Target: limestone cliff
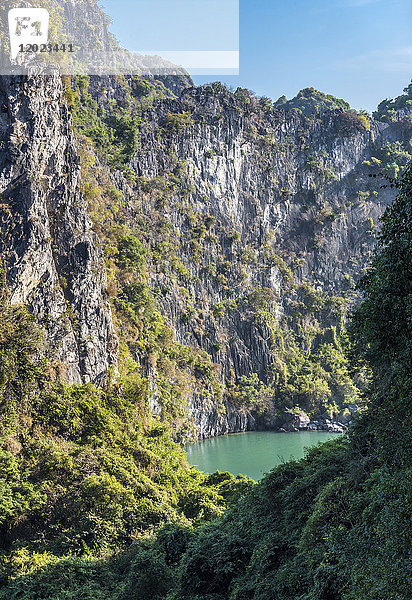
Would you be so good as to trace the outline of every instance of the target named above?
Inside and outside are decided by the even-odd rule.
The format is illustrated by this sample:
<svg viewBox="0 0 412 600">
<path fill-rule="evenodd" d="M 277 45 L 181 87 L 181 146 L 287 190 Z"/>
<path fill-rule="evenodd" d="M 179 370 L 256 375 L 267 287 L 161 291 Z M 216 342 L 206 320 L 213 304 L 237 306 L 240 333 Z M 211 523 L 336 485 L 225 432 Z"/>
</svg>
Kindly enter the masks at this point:
<svg viewBox="0 0 412 600">
<path fill-rule="evenodd" d="M 390 186 L 381 190 L 381 181 L 369 177 L 383 144 L 405 138 L 405 127 L 365 120 L 352 113 L 336 110 L 310 116 L 268 107 L 242 89 L 234 94 L 217 85 L 183 90 L 180 98 L 155 100 L 145 107 L 139 120 L 137 149 L 128 165 L 128 176 L 105 170 L 119 197 L 127 228 L 138 233 L 147 253 L 147 285 L 160 313 L 182 347 L 204 351 L 219 368 L 221 389 L 235 390 L 242 377 L 258 377 L 264 387 L 262 408 L 247 404 L 234 393 L 217 396 L 214 389 L 200 393 L 196 382 L 186 390 L 186 417 L 194 423 L 198 435 L 205 436 L 263 426 L 275 426 L 277 398 L 288 354 L 284 349 L 286 337 L 291 334 L 302 352 L 310 355 L 340 332 L 345 313 L 340 302 L 351 304 L 353 284 L 364 269 L 373 248 L 380 215 L 393 196 Z M 117 344 L 108 300 L 104 260 L 88 214 L 80 172 L 80 155 L 58 75 L 44 77 L 4 78 L 1 83 L 1 163 L 2 221 L 1 256 L 6 263 L 12 303 L 26 302 L 42 321 L 46 334 L 45 355 L 64 364 L 68 380 L 104 382 L 111 367 L 116 368 Z M 129 92 L 133 80 L 94 79 L 88 87 L 97 104 L 107 112 L 111 105 L 137 102 Z M 135 351 L 134 357 L 154 384 L 151 403 L 156 412 L 162 412 L 163 393 L 155 390 L 159 369 L 145 351 Z M 321 298 L 323 307 L 308 310 Z M 189 362 L 182 370 L 190 372 Z"/>
<path fill-rule="evenodd" d="M 83 200 L 79 166 L 80 162 L 67 108 L 62 98 L 63 88 L 58 74 L 40 77 L 0 79 L 0 161 L 1 225 L 0 254 L 7 267 L 11 303 L 27 303 L 43 324 L 45 331 L 45 355 L 63 365 L 68 380 L 73 382 L 90 381 L 101 383 L 106 379 L 108 370 L 116 365 L 117 345 L 106 288 L 106 276 L 100 247 L 91 225 Z"/>
<path fill-rule="evenodd" d="M 39 76 L 34 73 L 27 78 L 11 77 L 0 80 L 0 226 L 0 255 L 6 266 L 11 303 L 26 303 L 38 317 L 45 331 L 44 355 L 62 366 L 68 381 L 104 383 L 110 371 L 117 369 L 118 345 L 112 321 L 113 308 L 125 355 L 132 359 L 148 382 L 148 405 L 182 437 L 189 437 L 190 426 L 200 437 L 259 427 L 280 427 L 288 411 L 298 406 L 314 416 L 351 406 L 356 400 L 356 387 L 350 379 L 340 350 L 347 310 L 355 300 L 354 286 L 366 266 L 375 245 L 379 219 L 395 194 L 378 173 L 396 174 L 397 162 L 407 160 L 411 136 L 410 110 L 403 110 L 382 122 L 348 110 L 343 100 L 332 110 L 299 110 L 301 98 L 310 99 L 310 89 L 292 102 L 290 111 L 239 88 L 234 94 L 219 84 L 191 88 L 189 78 L 95 77 L 62 82 L 57 73 Z M 106 46 L 114 45 L 104 16 L 98 22 Z M 67 20 L 74 2 L 62 3 Z M 307 423 L 307 416 L 289 418 Z M 107 292 L 106 266 L 111 276 Z"/>
<path fill-rule="evenodd" d="M 152 225 L 152 238 L 149 245 L 156 256 L 151 266 L 150 278 L 159 306 L 182 344 L 203 348 L 221 368 L 221 379 L 227 386 L 255 373 L 275 388 L 288 357 L 281 349 L 285 342 L 278 330 L 290 330 L 305 354 L 310 354 L 332 338 L 346 317 L 333 301 L 340 298 L 348 308 L 354 300 L 353 288 L 367 264 L 374 246 L 380 217 L 393 198 L 393 190 L 381 179 L 374 178 L 373 158 L 387 141 L 398 139 L 400 127 L 363 119 L 354 113 L 337 110 L 315 115 L 309 118 L 294 111 L 264 110 L 253 96 L 240 89 L 235 95 L 217 85 L 184 91 L 180 99 L 158 101 L 147 115 L 140 131 L 140 145 L 130 165 L 138 177 L 134 190 L 125 201 L 132 214 Z M 254 420 L 206 419 L 197 401 L 190 410 L 202 435 L 255 427 Z M 312 294 L 333 300 L 325 310 L 310 313 L 308 297 Z M 279 420 L 264 417 L 257 420 L 262 424 L 281 424 Z M 176 254 L 181 263 L 175 271 L 170 262 Z M 169 259 L 169 263 L 155 254 L 160 247 Z M 276 405 L 276 390 L 269 401 Z"/>
</svg>

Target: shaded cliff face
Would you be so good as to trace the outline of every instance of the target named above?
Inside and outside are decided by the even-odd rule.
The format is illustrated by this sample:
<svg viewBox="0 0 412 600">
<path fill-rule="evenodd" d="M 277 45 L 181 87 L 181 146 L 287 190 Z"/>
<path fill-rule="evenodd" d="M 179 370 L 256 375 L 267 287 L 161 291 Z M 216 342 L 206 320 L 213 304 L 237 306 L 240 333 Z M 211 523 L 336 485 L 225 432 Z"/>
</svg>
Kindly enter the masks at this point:
<svg viewBox="0 0 412 600">
<path fill-rule="evenodd" d="M 102 254 L 83 201 L 79 171 L 79 159 L 67 109 L 62 98 L 63 89 L 60 77 L 56 75 L 27 78 L 0 78 L 0 133 L 1 147 L 0 160 L 1 226 L 0 254 L 7 267 L 10 298 L 13 304 L 27 303 L 41 321 L 45 331 L 44 351 L 46 356 L 61 363 L 67 379 L 72 382 L 91 381 L 101 384 L 107 376 L 108 369 L 116 364 L 117 346 L 106 289 L 106 276 Z"/>
<path fill-rule="evenodd" d="M 151 179 L 158 177 L 174 178 L 189 198 L 187 203 L 200 217 L 209 214 L 216 219 L 207 228 L 220 238 L 215 249 L 211 246 L 204 248 L 201 260 L 206 263 L 230 259 L 233 269 L 238 261 L 240 251 L 250 244 L 255 252 L 244 264 L 254 264 L 257 268 L 250 268 L 250 277 L 275 288 L 280 276 L 280 268 L 269 269 L 262 252 L 266 245 L 278 250 L 292 266 L 297 280 L 308 280 L 326 290 L 337 292 L 347 290 L 347 275 L 357 276 L 366 264 L 374 239 L 369 218 L 376 224 L 386 205 L 392 201 L 393 194 L 369 178 L 370 169 L 362 163 L 371 157 L 373 143 L 378 143 L 390 135 L 391 129 L 388 125 L 372 122 L 367 128 L 357 116 L 339 111 L 328 112 L 310 120 L 293 112 L 273 111 L 265 113 L 256 106 L 250 106 L 229 93 L 215 94 L 208 89 L 186 91 L 179 101 L 160 101 L 149 114 L 141 132 L 140 147 L 131 164 L 138 175 Z M 180 231 L 188 230 L 189 214 L 180 215 L 173 192 L 165 200 L 162 210 Z M 170 120 L 191 114 L 187 123 L 169 125 Z M 298 253 L 301 257 L 300 264 L 292 264 Z M 188 262 L 196 263 L 187 251 Z M 222 288 L 216 287 L 217 294 L 222 293 Z"/>
</svg>

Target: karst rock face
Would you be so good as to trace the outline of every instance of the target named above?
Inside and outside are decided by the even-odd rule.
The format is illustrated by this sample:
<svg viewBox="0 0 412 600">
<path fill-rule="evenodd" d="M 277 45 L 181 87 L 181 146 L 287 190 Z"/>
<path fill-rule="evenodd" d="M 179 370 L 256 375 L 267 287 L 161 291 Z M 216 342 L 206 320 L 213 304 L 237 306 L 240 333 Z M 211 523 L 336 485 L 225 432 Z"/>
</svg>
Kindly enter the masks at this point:
<svg viewBox="0 0 412 600">
<path fill-rule="evenodd" d="M 192 88 L 183 91 L 180 98 L 158 100 L 147 113 L 139 132 L 139 147 L 129 166 L 139 178 L 171 180 L 179 168 L 179 186 L 185 188 L 191 211 L 209 220 L 207 235 L 201 235 L 201 258 L 193 256 L 193 224 L 185 211 L 177 209 L 181 192 L 171 190 L 160 210 L 180 238 L 176 253 L 191 276 L 187 286 L 195 310 L 192 318 L 183 318 L 188 305 L 179 285 L 158 267 L 149 268 L 150 286 L 162 290 L 157 302 L 180 343 L 201 346 L 221 368 L 221 379 L 256 373 L 263 379 L 273 359 L 268 328 L 245 303 L 214 316 L 210 308 L 231 298 L 249 297 L 257 288 L 272 290 L 276 301 L 275 315 L 279 321 L 289 314 L 290 305 L 296 300 L 281 271 L 284 263 L 292 269 L 295 284 L 307 282 L 317 290 L 344 294 L 350 280 L 357 280 L 367 263 L 377 238 L 371 224 L 375 224 L 393 197 L 393 190 L 372 185 L 365 164 L 379 140 L 396 139 L 397 133 L 390 125 L 372 122 L 369 129 L 341 111 L 329 111 L 309 119 L 292 111 L 273 110 L 266 112 L 225 91 Z M 45 327 L 44 354 L 63 365 L 68 381 L 104 383 L 111 368 L 116 369 L 117 345 L 106 287 L 105 264 L 98 240 L 92 229 L 82 191 L 79 152 L 58 74 L 34 75 L 27 78 L 13 77 L 0 79 L 1 107 L 0 119 L 1 256 L 7 267 L 11 303 L 27 303 Z M 193 398 L 188 409 L 201 436 L 253 428 L 254 419 L 247 412 L 227 406 L 222 415 L 212 402 Z M 100 102 L 123 93 L 115 81 L 93 79 L 90 88 Z M 148 218 L 160 208 L 145 195 L 136 210 Z M 184 128 L 164 128 L 169 115 L 191 115 Z M 114 176 L 128 206 L 130 189 L 121 177 Z M 103 80 L 107 94 L 100 94 Z"/>
<path fill-rule="evenodd" d="M 62 364 L 68 381 L 102 383 L 107 377 L 108 371 L 116 365 L 117 345 L 107 293 L 104 262 L 98 240 L 92 230 L 83 198 L 79 170 L 79 158 L 67 108 L 62 97 L 63 91 L 61 79 L 56 73 L 42 76 L 0 78 L 0 189 L 2 205 L 0 251 L 7 268 L 10 299 L 13 304 L 25 303 L 40 319 L 45 331 L 44 352 L 50 358 Z"/>
<path fill-rule="evenodd" d="M 298 336 L 300 329 L 294 317 L 306 284 L 317 292 L 353 298 L 351 290 L 367 265 L 376 242 L 380 217 L 395 193 L 382 179 L 370 177 L 377 146 L 410 136 L 410 110 L 392 124 L 371 121 L 341 109 L 309 114 L 269 107 L 244 90 L 232 93 L 219 84 L 195 88 L 181 71 L 177 77 L 163 77 L 163 97 L 147 104 L 138 125 L 138 147 L 127 168 L 135 183 L 105 166 L 108 177 L 120 194 L 122 207 L 133 220 L 145 221 L 152 247 L 164 248 L 165 234 L 180 268 L 178 274 L 168 262 L 166 249 L 163 260 L 148 262 L 147 275 L 159 309 L 180 344 L 203 349 L 219 367 L 222 385 L 256 373 L 264 382 L 275 359 L 273 328 L 285 326 Z M 34 67 L 30 77 L 0 77 L 0 256 L 6 268 L 11 303 L 25 303 L 39 319 L 44 331 L 43 354 L 61 367 L 68 382 L 103 384 L 117 367 L 118 347 L 107 290 L 106 266 L 100 241 L 94 232 L 83 190 L 81 170 L 82 145 L 76 138 L 60 75 L 56 72 L 37 74 Z M 195 394 L 189 400 L 188 413 L 201 437 L 255 428 L 257 420 L 246 409 Z M 113 105 L 128 106 L 136 100 L 130 92 L 130 79 L 106 76 L 90 78 L 87 91 L 106 115 Z M 152 385 L 151 407 L 159 413 L 162 399 L 156 394 L 156 369 L 137 357 Z M 320 341 L 315 325 L 311 339 L 309 316 L 306 325 L 308 351 Z M 105 47 L 114 43 L 107 33 L 107 19 L 97 18 Z M 338 326 L 340 317 L 330 314 L 322 324 L 323 332 Z M 74 3 L 62 4 L 66 20 L 70 17 Z M 89 15 L 75 13 L 86 25 Z"/>
<path fill-rule="evenodd" d="M 249 297 L 258 289 L 272 290 L 276 308 L 272 308 L 279 324 L 291 319 L 290 328 L 294 328 L 292 307 L 300 299 L 295 287 L 308 282 L 317 291 L 351 297 L 350 288 L 363 272 L 374 248 L 381 215 L 395 194 L 385 181 L 370 178 L 371 168 L 367 164 L 380 144 L 398 139 L 399 127 L 372 121 L 367 126 L 357 117 L 337 109 L 308 118 L 293 111 L 261 110 L 254 100 L 249 104 L 241 96 L 211 87 L 186 89 L 178 100 L 160 100 L 148 115 L 140 133 L 140 147 L 130 164 L 137 175 L 150 181 L 178 179 L 178 186 L 186 192 L 190 213 L 181 207 L 182 190 L 169 189 L 168 196 L 160 205 L 144 196 L 138 210 L 149 218 L 158 210 L 177 233 L 180 260 L 190 274 L 186 289 L 190 296 L 194 315 L 187 318 L 187 303 L 179 288 L 158 265 L 151 272 L 152 286 L 159 291 L 158 302 L 181 343 L 201 346 L 221 367 L 222 377 L 225 381 L 256 373 L 264 380 L 273 360 L 270 329 L 245 302 L 233 308 L 230 301 Z M 248 414 L 227 407 L 223 417 L 194 398 L 191 409 L 199 430 L 205 436 L 253 428 L 255 424 Z M 207 230 L 200 238 L 201 254 L 194 260 L 193 248 L 199 228 L 194 222 L 203 220 Z M 183 127 L 167 127 L 178 115 L 190 115 L 190 119 Z M 294 286 L 285 281 L 284 265 L 291 267 Z M 223 314 L 213 314 L 213 305 L 226 304 Z M 328 325 L 338 326 L 332 315 Z"/>
</svg>

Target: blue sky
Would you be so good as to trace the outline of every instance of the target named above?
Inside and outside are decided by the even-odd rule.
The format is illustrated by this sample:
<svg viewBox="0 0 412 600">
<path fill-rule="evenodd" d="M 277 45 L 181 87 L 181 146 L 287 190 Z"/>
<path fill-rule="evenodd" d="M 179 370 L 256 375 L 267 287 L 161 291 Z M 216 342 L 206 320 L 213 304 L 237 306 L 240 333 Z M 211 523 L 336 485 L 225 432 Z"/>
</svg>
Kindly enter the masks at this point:
<svg viewBox="0 0 412 600">
<path fill-rule="evenodd" d="M 406 0 L 240 0 L 240 76 L 195 76 L 194 81 L 198 84 L 219 79 L 231 86 L 248 87 L 256 93 L 277 99 L 280 95 L 293 96 L 303 87 L 313 87 L 346 99 L 354 108 L 372 111 L 380 100 L 399 95 L 412 78 L 412 1 Z M 130 50 L 236 50 L 237 38 L 236 0 L 100 0 L 113 21 L 111 29 L 122 44 Z"/>
</svg>

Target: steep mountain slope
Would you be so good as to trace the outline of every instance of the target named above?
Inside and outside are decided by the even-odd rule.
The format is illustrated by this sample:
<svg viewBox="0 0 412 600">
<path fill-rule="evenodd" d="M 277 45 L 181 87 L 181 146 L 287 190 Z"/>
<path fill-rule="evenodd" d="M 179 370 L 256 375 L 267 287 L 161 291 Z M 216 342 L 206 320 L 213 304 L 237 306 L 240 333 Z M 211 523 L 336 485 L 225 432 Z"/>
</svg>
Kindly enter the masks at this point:
<svg viewBox="0 0 412 600">
<path fill-rule="evenodd" d="M 58 363 L 68 380 L 73 382 L 90 381 L 101 383 L 107 378 L 108 370 L 116 365 L 117 345 L 106 289 L 106 276 L 100 247 L 96 236 L 91 230 L 91 225 L 81 192 L 79 159 L 67 109 L 63 101 L 63 88 L 60 77 L 56 75 L 43 78 L 1 78 L 0 91 L 2 111 L 0 116 L 1 156 L 1 227 L 0 254 L 6 264 L 12 304 L 27 303 L 43 323 L 46 332 L 45 355 Z"/>
<path fill-rule="evenodd" d="M 357 395 L 342 358 L 340 338 L 347 304 L 351 302 L 353 283 L 360 275 L 373 248 L 377 221 L 394 194 L 390 188 L 380 189 L 381 180 L 368 177 L 383 170 L 391 174 L 406 162 L 410 125 L 408 114 L 391 124 L 368 121 L 364 116 L 338 110 L 305 117 L 296 111 L 284 112 L 240 89 L 234 95 L 218 85 L 184 91 L 180 99 L 155 99 L 166 88 L 138 77 L 79 80 L 63 93 L 59 80 L 52 76 L 46 79 L 2 80 L 2 118 L 4 155 L 2 257 L 6 260 L 13 302 L 28 302 L 36 314 L 46 318 L 47 356 L 65 364 L 69 381 L 104 381 L 111 366 L 116 367 L 116 345 L 107 298 L 104 261 L 87 217 L 86 200 L 109 265 L 117 277 L 111 292 L 124 343 L 151 383 L 151 407 L 176 427 L 176 409 L 185 432 L 194 425 L 198 435 L 209 435 L 261 426 L 282 426 L 286 409 L 305 410 L 314 416 L 355 402 Z M 89 137 L 74 140 L 64 98 L 69 100 L 76 130 Z M 103 146 L 114 165 L 124 169 L 114 174 L 104 166 Z M 155 314 L 162 333 L 147 343 Z M 150 303 L 153 313 L 142 320 L 139 311 Z M 140 278 L 145 294 L 135 288 L 135 278 Z M 140 245 L 129 257 L 131 240 Z M 18 214 L 24 229 L 16 228 Z"/>
<path fill-rule="evenodd" d="M 176 79 L 133 76 L 64 78 L 64 88 L 56 77 L 2 80 L 3 205 L 1 255 L 6 264 L 12 302 L 27 302 L 33 312 L 45 321 L 45 354 L 62 365 L 69 381 L 107 382 L 109 372 L 127 371 L 130 362 L 137 364 L 148 383 L 148 404 L 182 438 L 211 435 L 257 427 L 307 427 L 308 417 L 348 419 L 347 407 L 356 402 L 363 379 L 351 380 L 343 352 L 345 315 L 354 298 L 353 289 L 373 249 L 380 215 L 393 198 L 393 189 L 381 187 L 380 171 L 394 177 L 410 158 L 411 122 L 408 101 L 396 100 L 402 109 L 379 122 L 347 109 L 346 103 L 308 88 L 291 101 L 258 99 L 245 89 L 230 93 L 220 84 L 191 89 L 189 79 L 179 75 Z M 86 31 L 90 20 L 99 24 L 90 36 L 97 43 L 100 37 L 107 51 L 118 46 L 107 30 L 107 20 L 94 2 L 87 11 L 75 13 Z M 73 17 L 74 2 L 62 2 L 57 24 Z M 120 362 L 117 366 L 117 342 L 111 321 L 113 310 L 121 343 Z"/>
<path fill-rule="evenodd" d="M 109 373 L 115 374 L 117 369 L 118 342 L 113 326 L 107 291 L 106 269 L 100 243 L 93 231 L 85 200 L 87 191 L 80 177 L 80 157 L 67 104 L 67 89 L 57 73 L 44 75 L 41 65 L 32 64 L 30 77 L 0 77 L 1 196 L 0 213 L 1 224 L 0 257 L 5 262 L 11 304 L 27 304 L 43 325 L 45 334 L 42 354 L 53 361 L 55 367 L 68 382 L 93 382 L 101 386 L 108 382 Z M 35 5 L 49 9 L 51 22 L 50 30 L 59 40 L 76 39 L 79 33 L 85 36 L 82 41 L 102 52 L 122 51 L 108 29 L 109 20 L 95 1 L 79 2 L 72 0 L 51 3 L 45 0 Z M 192 82 L 183 72 L 172 77 L 146 77 L 144 81 L 161 96 L 171 97 Z M 0 44 L 6 44 L 7 12 L 10 5 L 0 7 Z"/>
<path fill-rule="evenodd" d="M 125 180 L 118 175 L 114 180 L 122 195 L 101 231 L 120 224 L 143 245 L 146 285 L 178 344 L 205 351 L 220 368 L 219 380 L 225 387 L 224 397 L 211 380 L 187 384 L 188 409 L 201 436 L 260 426 L 278 426 L 285 422 L 285 409 L 303 409 L 315 416 L 357 401 L 357 392 L 349 378 L 341 351 L 344 317 L 354 298 L 353 289 L 371 254 L 381 213 L 393 199 L 393 191 L 377 173 L 393 174 L 407 163 L 411 127 L 408 113 L 392 124 L 372 121 L 364 115 L 339 109 L 304 115 L 299 110 L 285 111 L 273 108 L 267 99 L 257 99 L 245 89 L 232 94 L 219 84 L 184 90 L 179 100 L 158 99 L 138 114 L 136 152 L 129 162 Z M 182 383 L 164 362 L 161 354 L 172 355 L 162 342 L 152 344 L 150 364 L 142 351 L 124 339 L 153 382 L 152 387 L 158 411 L 165 394 L 165 383 L 172 386 L 171 401 L 185 405 L 185 398 L 172 390 Z M 122 308 L 138 309 L 130 281 L 117 290 Z M 127 98 L 132 108 L 134 99 L 129 80 L 117 85 L 118 106 Z M 101 83 L 91 80 L 86 95 L 99 102 Z M 125 319 L 125 311 L 119 310 L 119 319 Z M 113 248 L 113 236 L 109 238 L 109 248 Z M 85 94 L 79 103 L 88 102 Z"/>
</svg>

